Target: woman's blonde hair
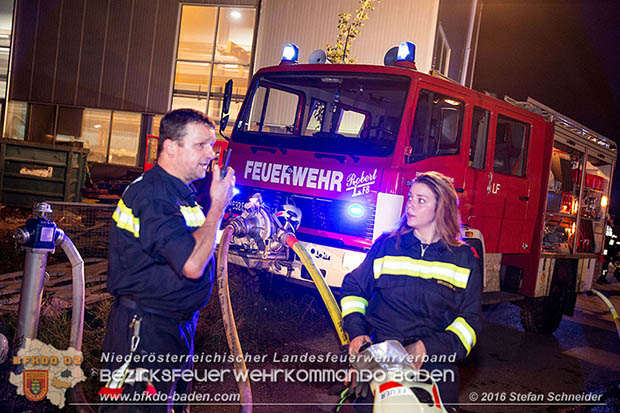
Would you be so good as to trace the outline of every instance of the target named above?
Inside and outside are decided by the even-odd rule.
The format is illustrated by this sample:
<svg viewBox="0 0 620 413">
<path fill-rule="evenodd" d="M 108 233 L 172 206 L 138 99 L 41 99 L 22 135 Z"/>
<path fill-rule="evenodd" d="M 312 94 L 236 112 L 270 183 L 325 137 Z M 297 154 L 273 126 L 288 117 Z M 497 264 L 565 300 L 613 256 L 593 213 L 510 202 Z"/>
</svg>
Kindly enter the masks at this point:
<svg viewBox="0 0 620 413">
<path fill-rule="evenodd" d="M 458 198 L 453 185 L 446 176 L 438 172 L 431 171 L 420 174 L 416 177 L 412 185 L 417 183 L 424 184 L 432 191 L 435 196 L 437 202 L 435 216 L 436 230 L 441 241 L 446 245 L 456 247 L 462 245 L 460 229 L 460 217 L 458 209 Z M 395 231 L 389 236 L 396 236 L 398 242 L 401 236 L 415 229 L 407 225 L 407 214 L 406 209 Z"/>
</svg>

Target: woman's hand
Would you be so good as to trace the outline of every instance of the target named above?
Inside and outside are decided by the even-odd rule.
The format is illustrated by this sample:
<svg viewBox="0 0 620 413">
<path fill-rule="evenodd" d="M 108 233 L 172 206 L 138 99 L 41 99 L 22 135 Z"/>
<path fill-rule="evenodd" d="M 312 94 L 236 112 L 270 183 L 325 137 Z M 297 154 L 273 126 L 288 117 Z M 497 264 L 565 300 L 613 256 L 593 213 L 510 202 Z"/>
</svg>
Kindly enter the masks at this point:
<svg viewBox="0 0 620 413">
<path fill-rule="evenodd" d="M 359 352 L 360 348 L 366 343 L 372 343 L 372 342 L 369 336 L 365 335 L 360 335 L 351 340 L 349 344 L 349 355 L 352 356 L 356 356 Z"/>
<path fill-rule="evenodd" d="M 414 368 L 419 370 L 423 363 L 425 357 L 427 353 L 424 343 L 420 340 L 406 346 L 406 350 L 413 360 L 411 364 Z"/>
</svg>

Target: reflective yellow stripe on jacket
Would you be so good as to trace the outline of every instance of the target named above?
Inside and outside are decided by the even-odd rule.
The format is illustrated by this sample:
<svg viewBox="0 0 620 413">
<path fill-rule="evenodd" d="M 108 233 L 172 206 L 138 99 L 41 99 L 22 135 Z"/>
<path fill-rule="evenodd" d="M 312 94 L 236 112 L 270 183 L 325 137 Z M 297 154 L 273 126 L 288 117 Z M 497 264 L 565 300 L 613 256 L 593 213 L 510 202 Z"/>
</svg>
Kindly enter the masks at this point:
<svg viewBox="0 0 620 413">
<path fill-rule="evenodd" d="M 457 317 L 445 330 L 450 331 L 457 335 L 457 336 L 467 351 L 467 355 L 470 353 L 471 349 L 475 346 L 477 338 L 475 332 L 465 319 L 461 317 Z"/>
<path fill-rule="evenodd" d="M 362 297 L 356 296 L 348 296 L 341 299 L 342 315 L 344 317 L 354 312 L 358 312 L 365 315 L 366 309 L 368 305 L 367 300 Z"/>
<path fill-rule="evenodd" d="M 205 217 L 199 205 L 193 207 L 185 206 L 181 206 L 180 210 L 183 216 L 188 227 L 199 227 L 205 222 Z"/>
<path fill-rule="evenodd" d="M 470 273 L 470 269 L 460 267 L 454 264 L 436 261 L 428 261 L 400 256 L 385 256 L 374 260 L 373 266 L 374 278 L 379 279 L 383 274 L 400 275 L 404 275 L 426 279 L 435 279 L 444 281 L 460 288 L 466 288 Z"/>
<path fill-rule="evenodd" d="M 134 216 L 132 209 L 127 207 L 121 198 L 118 203 L 116 208 L 113 214 L 113 220 L 115 221 L 118 228 L 126 230 L 133 234 L 137 238 L 139 238 L 140 224 L 140 220 Z"/>
</svg>

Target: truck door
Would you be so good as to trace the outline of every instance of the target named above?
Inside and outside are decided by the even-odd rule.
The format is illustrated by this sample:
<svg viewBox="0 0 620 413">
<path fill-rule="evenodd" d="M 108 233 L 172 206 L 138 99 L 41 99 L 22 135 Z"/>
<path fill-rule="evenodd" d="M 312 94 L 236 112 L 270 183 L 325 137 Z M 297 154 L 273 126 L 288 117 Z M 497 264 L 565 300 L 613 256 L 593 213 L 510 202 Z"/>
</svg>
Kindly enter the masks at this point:
<svg viewBox="0 0 620 413">
<path fill-rule="evenodd" d="M 465 111 L 465 101 L 464 97 L 449 90 L 438 92 L 425 85 L 421 85 L 418 97 L 410 139 L 411 155 L 406 158 L 404 178 L 408 186 L 418 173 L 429 171 L 438 171 L 450 177 L 457 191 L 462 192 L 464 179 L 463 169 L 466 163 L 466 159 L 461 150 L 462 133 Z M 431 87 L 438 89 L 435 85 Z"/>
<path fill-rule="evenodd" d="M 499 114 L 493 117 L 487 158 L 492 158 L 485 165 L 484 170 L 471 167 L 468 172 L 472 175 L 473 191 L 471 210 L 471 226 L 481 228 L 489 252 L 514 253 L 528 252 L 531 245 L 534 227 L 535 211 L 529 211 L 530 187 L 527 174 L 528 156 L 531 125 L 505 115 Z M 470 158 L 478 162 L 474 148 Z M 484 113 L 480 112 L 472 118 L 482 119 Z M 472 130 L 476 127 L 474 122 Z"/>
<path fill-rule="evenodd" d="M 492 156 L 489 155 L 491 145 L 489 141 L 489 136 L 491 129 L 491 111 L 478 106 L 473 106 L 472 123 L 470 133 L 469 162 L 466 175 L 465 192 L 461 209 L 463 223 L 473 228 L 479 229 L 483 233 L 486 251 L 490 253 L 497 252 L 504 205 L 503 200 L 497 195 L 492 193 L 493 189 L 492 185 L 493 177 Z"/>
</svg>

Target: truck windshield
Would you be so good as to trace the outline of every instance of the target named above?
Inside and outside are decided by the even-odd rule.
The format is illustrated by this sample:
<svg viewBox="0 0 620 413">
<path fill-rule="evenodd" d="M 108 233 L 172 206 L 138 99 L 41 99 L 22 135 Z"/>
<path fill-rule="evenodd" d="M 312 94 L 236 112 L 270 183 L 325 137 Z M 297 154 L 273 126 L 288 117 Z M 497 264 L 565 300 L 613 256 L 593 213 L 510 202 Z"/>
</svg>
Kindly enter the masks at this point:
<svg viewBox="0 0 620 413">
<path fill-rule="evenodd" d="M 388 156 L 393 152 L 410 82 L 409 78 L 397 75 L 323 72 L 267 73 L 254 79 L 244 111 L 237 121 L 232 140 L 251 144 L 325 152 L 370 156 Z"/>
</svg>

